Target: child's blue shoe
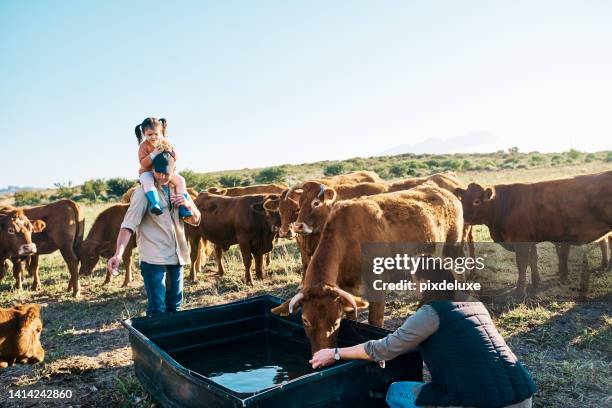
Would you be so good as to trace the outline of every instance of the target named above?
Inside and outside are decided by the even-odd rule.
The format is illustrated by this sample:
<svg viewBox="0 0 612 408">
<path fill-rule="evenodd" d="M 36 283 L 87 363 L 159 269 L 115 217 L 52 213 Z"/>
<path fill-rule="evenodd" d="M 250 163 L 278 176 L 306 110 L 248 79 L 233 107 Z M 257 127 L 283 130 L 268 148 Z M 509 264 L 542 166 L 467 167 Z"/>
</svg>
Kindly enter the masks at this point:
<svg viewBox="0 0 612 408">
<path fill-rule="evenodd" d="M 160 204 L 160 198 L 158 194 L 157 190 L 151 190 L 153 191 L 146 192 L 145 195 L 150 204 L 151 208 L 150 209 L 151 213 L 158 215 L 162 214 L 163 211 Z"/>
<path fill-rule="evenodd" d="M 182 218 L 188 218 L 193 216 L 193 214 L 186 206 L 182 205 L 180 206 L 179 207 L 179 216 Z M 187 201 L 189 198 L 188 194 L 183 194 L 183 195 Z"/>
</svg>

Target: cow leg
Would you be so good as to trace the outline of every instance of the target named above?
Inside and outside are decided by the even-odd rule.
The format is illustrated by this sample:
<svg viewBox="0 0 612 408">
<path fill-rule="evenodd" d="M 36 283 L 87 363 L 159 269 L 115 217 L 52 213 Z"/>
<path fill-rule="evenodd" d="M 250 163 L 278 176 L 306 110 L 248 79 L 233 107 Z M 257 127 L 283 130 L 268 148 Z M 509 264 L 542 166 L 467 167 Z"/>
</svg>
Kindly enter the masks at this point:
<svg viewBox="0 0 612 408">
<path fill-rule="evenodd" d="M 369 313 L 368 320 L 369 324 L 379 327 L 383 327 L 384 320 L 385 302 L 369 302 Z"/>
<path fill-rule="evenodd" d="M 6 272 L 7 266 L 8 268 L 7 261 L 3 259 L 1 260 L 0 261 L 0 282 L 4 277 Z"/>
<path fill-rule="evenodd" d="M 224 269 L 222 259 L 223 254 L 223 250 L 221 246 L 217 245 L 214 245 L 215 255 L 218 270 L 218 274 L 221 276 L 225 275 L 224 274 Z"/>
<path fill-rule="evenodd" d="M 556 245 L 559 261 L 559 274 L 560 280 L 563 284 L 567 283 L 568 273 L 568 260 L 570 248 L 570 245 L 565 243 Z"/>
<path fill-rule="evenodd" d="M 609 235 L 607 240 L 608 240 L 609 249 L 609 253 L 608 268 L 607 266 L 608 271 L 612 271 L 612 235 Z"/>
<path fill-rule="evenodd" d="M 533 244 L 530 251 L 529 258 L 529 266 L 531 271 L 532 285 L 534 291 L 536 291 L 539 287 L 541 280 L 538 268 L 538 258 L 537 245 Z"/>
<path fill-rule="evenodd" d="M 193 282 L 197 282 L 198 264 L 199 253 L 201 248 L 200 245 L 200 238 L 193 239 L 191 236 L 189 240 L 190 254 L 190 280 Z"/>
<path fill-rule="evenodd" d="M 265 255 L 265 266 L 268 267 L 270 266 L 271 260 L 271 252 L 266 254 Z"/>
<path fill-rule="evenodd" d="M 74 297 L 78 296 L 80 292 L 80 287 L 78 269 L 78 265 L 79 261 L 77 257 L 72 248 L 62 248 L 60 252 L 66 263 L 70 274 L 69 283 L 67 290 L 68 291 L 72 290 Z"/>
<path fill-rule="evenodd" d="M 258 279 L 262 280 L 264 279 L 263 262 L 263 255 L 259 254 L 254 256 L 255 262 L 255 269 L 256 275 Z M 266 254 L 267 257 L 270 254 Z"/>
<path fill-rule="evenodd" d="M 518 278 L 516 290 L 517 294 L 525 296 L 526 292 L 526 271 L 529 261 L 530 252 L 531 245 L 525 244 L 516 244 L 515 247 L 515 252 L 516 262 L 518 270 Z"/>
<path fill-rule="evenodd" d="M 124 252 L 123 259 L 125 270 L 124 283 L 123 281 L 122 287 L 128 287 L 130 282 L 132 281 L 132 250 Z"/>
<path fill-rule="evenodd" d="M 197 240 L 197 250 L 195 259 L 193 261 L 192 265 L 195 270 L 196 273 L 201 273 L 202 271 L 202 260 L 206 261 L 205 246 L 205 244 L 201 238 Z"/>
<path fill-rule="evenodd" d="M 20 290 L 22 289 L 23 271 L 23 265 L 22 261 L 13 259 L 12 261 L 13 265 L 13 275 L 15 279 L 14 289 Z"/>
<path fill-rule="evenodd" d="M 601 265 L 601 269 L 605 271 L 608 266 L 608 245 L 607 238 L 605 238 L 598 242 L 600 243 L 599 244 L 602 256 Z"/>
<path fill-rule="evenodd" d="M 41 289 L 41 286 L 39 272 L 39 255 L 33 255 L 29 257 L 29 262 L 28 268 L 30 276 L 34 276 L 33 277 L 32 291 L 37 291 Z"/>
<path fill-rule="evenodd" d="M 252 258 L 250 245 L 247 243 L 240 243 L 239 245 L 245 269 L 245 282 L 249 285 L 253 285 L 253 282 L 251 274 L 251 270 Z"/>
</svg>

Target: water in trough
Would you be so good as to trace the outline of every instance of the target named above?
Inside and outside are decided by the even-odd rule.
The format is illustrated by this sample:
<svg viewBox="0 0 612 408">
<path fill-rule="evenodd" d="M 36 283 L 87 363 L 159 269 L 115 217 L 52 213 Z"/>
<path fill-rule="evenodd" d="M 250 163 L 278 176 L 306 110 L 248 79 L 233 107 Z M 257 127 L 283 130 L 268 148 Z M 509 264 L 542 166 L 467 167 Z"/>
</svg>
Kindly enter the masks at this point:
<svg viewBox="0 0 612 408">
<path fill-rule="evenodd" d="M 290 340 L 267 332 L 262 332 L 214 345 L 206 345 L 202 349 L 198 349 L 175 353 L 171 353 L 172 357 L 182 365 L 241 395 L 253 394 L 273 386 L 298 377 L 313 371 L 307 361 L 311 358 L 309 345 Z"/>
</svg>

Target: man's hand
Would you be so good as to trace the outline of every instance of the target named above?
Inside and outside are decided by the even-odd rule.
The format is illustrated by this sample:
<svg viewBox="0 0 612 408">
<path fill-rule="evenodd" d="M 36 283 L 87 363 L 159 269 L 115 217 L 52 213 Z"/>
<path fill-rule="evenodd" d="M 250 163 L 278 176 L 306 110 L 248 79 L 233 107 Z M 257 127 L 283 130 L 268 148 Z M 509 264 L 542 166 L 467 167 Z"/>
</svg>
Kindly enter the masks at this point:
<svg viewBox="0 0 612 408">
<path fill-rule="evenodd" d="M 184 205 L 187 209 L 191 210 L 192 208 L 193 202 L 190 200 L 185 199 L 184 195 L 179 194 L 177 195 L 171 195 L 170 199 L 173 206 L 178 207 L 182 205 Z"/>
<path fill-rule="evenodd" d="M 335 361 L 334 357 L 335 349 L 321 349 L 314 354 L 312 358 L 309 362 L 312 366 L 313 369 L 323 367 L 331 364 Z"/>
<path fill-rule="evenodd" d="M 118 270 L 121 263 L 121 257 L 116 254 L 108 260 L 107 265 L 107 271 L 112 274 L 113 274 Z"/>
</svg>

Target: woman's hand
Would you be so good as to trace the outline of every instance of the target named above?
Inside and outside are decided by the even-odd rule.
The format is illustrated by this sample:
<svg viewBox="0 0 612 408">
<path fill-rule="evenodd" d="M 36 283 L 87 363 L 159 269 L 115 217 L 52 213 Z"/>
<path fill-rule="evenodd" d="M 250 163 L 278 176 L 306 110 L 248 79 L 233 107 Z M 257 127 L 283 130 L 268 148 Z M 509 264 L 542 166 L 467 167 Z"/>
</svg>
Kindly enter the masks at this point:
<svg viewBox="0 0 612 408">
<path fill-rule="evenodd" d="M 336 350 L 332 349 L 321 349 L 314 354 L 312 358 L 309 362 L 312 366 L 313 369 L 323 367 L 331 364 L 335 362 L 334 355 Z"/>
</svg>

